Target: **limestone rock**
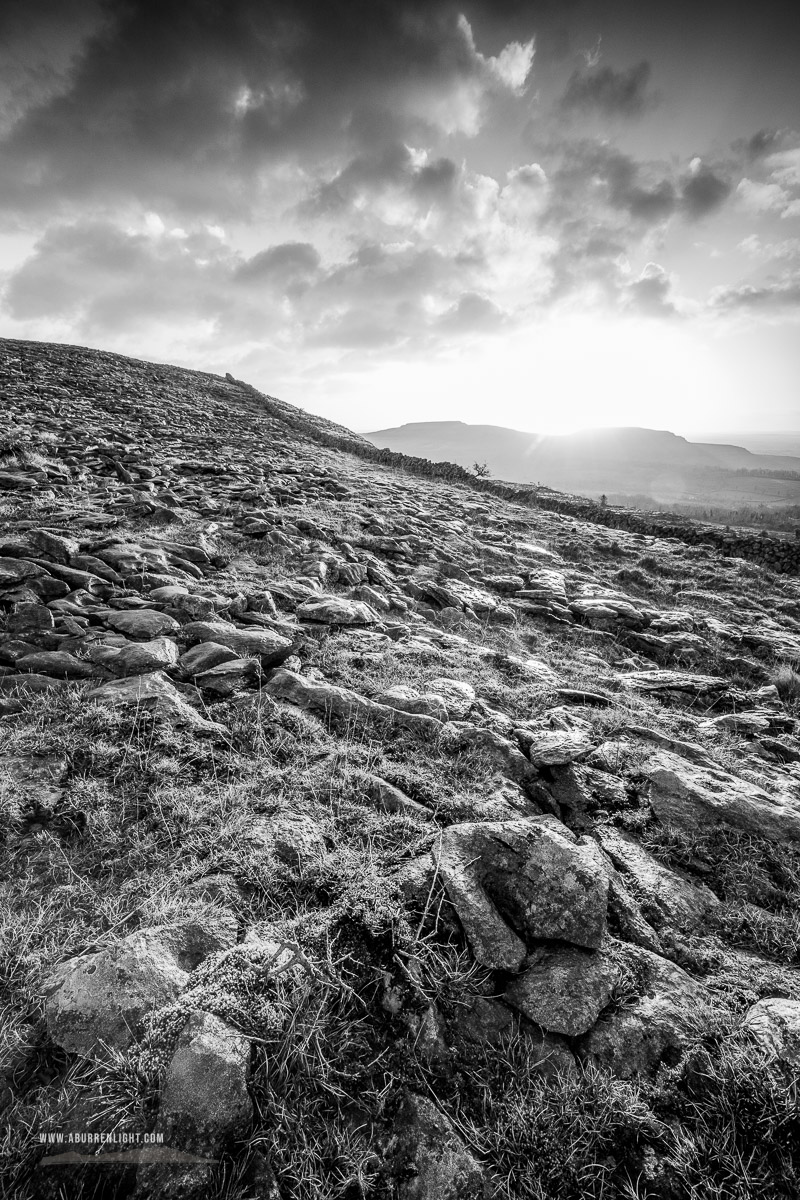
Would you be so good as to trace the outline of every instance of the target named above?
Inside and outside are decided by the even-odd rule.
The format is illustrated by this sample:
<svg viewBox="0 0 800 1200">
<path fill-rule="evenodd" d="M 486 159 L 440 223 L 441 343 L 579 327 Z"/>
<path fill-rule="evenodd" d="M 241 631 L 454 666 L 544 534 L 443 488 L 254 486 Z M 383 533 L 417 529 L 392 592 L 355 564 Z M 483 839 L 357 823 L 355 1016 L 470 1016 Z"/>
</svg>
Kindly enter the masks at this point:
<svg viewBox="0 0 800 1200">
<path fill-rule="evenodd" d="M 64 679 L 86 679 L 91 678 L 95 675 L 95 671 L 91 664 L 83 661 L 63 650 L 55 651 L 46 651 L 42 650 L 25 655 L 17 659 L 16 663 L 17 669 Z"/>
<path fill-rule="evenodd" d="M 163 635 L 173 634 L 179 631 L 180 627 L 177 621 L 166 614 L 153 609 L 144 608 L 118 612 L 110 614 L 106 619 L 107 624 L 112 628 L 134 639 L 147 640 Z"/>
<path fill-rule="evenodd" d="M 694 883 L 666 867 L 641 847 L 631 835 L 611 826 L 602 826 L 595 831 L 600 844 L 622 875 L 632 882 L 636 893 L 643 901 L 646 897 L 648 917 L 657 928 L 665 923 L 680 927 L 693 927 L 701 923 L 709 911 L 718 906 L 720 902 L 713 892 L 702 883 Z"/>
<path fill-rule="evenodd" d="M 538 949 L 530 956 L 521 975 L 506 989 L 505 1000 L 530 1020 L 549 1032 L 562 1034 L 572 1037 L 586 1033 L 595 1023 L 600 1013 L 608 1002 L 619 973 L 606 955 L 599 951 L 592 952 L 571 947 Z"/>
<path fill-rule="evenodd" d="M 373 624 L 379 621 L 379 615 L 367 603 L 338 596 L 323 595 L 305 600 L 296 609 L 297 619 L 344 626 Z"/>
<path fill-rule="evenodd" d="M 166 1142 L 212 1153 L 220 1149 L 230 1137 L 246 1135 L 254 1111 L 247 1087 L 250 1061 L 250 1041 L 217 1017 L 207 1012 L 199 1011 L 191 1014 L 179 1036 L 175 1051 L 167 1069 L 161 1091 L 157 1129 L 164 1133 Z"/>
<path fill-rule="evenodd" d="M 160 671 L 109 682 L 86 693 L 86 698 L 115 706 L 132 704 L 154 712 L 174 725 L 189 727 L 198 733 L 212 735 L 225 734 L 224 726 L 206 719 L 196 712 L 166 676 Z"/>
<path fill-rule="evenodd" d="M 121 1050 L 131 1043 L 142 1020 L 147 1014 L 176 997 L 188 981 L 188 973 L 180 967 L 173 951 L 159 936 L 159 930 L 144 930 L 128 935 L 115 947 L 93 953 L 82 954 L 59 965 L 44 982 L 43 988 L 46 998 L 45 1014 L 50 1038 L 68 1052 L 89 1055 L 102 1044 Z"/>
<path fill-rule="evenodd" d="M 561 823 L 547 816 L 494 823 L 453 825 L 443 832 L 439 849 L 439 867 L 449 897 L 456 910 L 477 961 L 488 967 L 517 971 L 526 955 L 526 939 L 557 939 L 590 949 L 599 946 L 605 927 L 609 879 L 599 849 L 592 841 L 576 839 Z"/>
<path fill-rule="evenodd" d="M 397 1200 L 489 1200 L 491 1189 L 482 1169 L 466 1148 L 448 1118 L 428 1098 L 408 1093 L 392 1123 L 391 1133 L 384 1147 L 384 1154 L 395 1182 Z"/>
<path fill-rule="evenodd" d="M 706 990 L 677 965 L 644 949 L 625 946 L 624 956 L 637 978 L 636 996 L 617 1009 L 602 1015 L 593 1028 L 578 1044 L 579 1057 L 609 1069 L 618 1077 L 629 1078 L 653 1073 L 662 1061 L 672 1064 L 676 1061 L 703 1020 L 703 1013 L 710 1008 L 710 997 Z"/>
<path fill-rule="evenodd" d="M 442 722 L 448 721 L 448 711 L 444 700 L 438 696 L 427 694 L 421 694 L 411 687 L 401 685 L 397 685 L 374 695 L 374 701 L 402 711 L 421 714 L 432 717 Z"/>
<path fill-rule="evenodd" d="M 537 767 L 549 767 L 565 765 L 585 757 L 592 752 L 594 746 L 589 737 L 581 733 L 565 730 L 535 731 L 529 752 L 530 761 Z"/>
<path fill-rule="evenodd" d="M 286 659 L 294 651 L 294 645 L 290 640 L 268 629 L 242 629 L 229 622 L 218 620 L 191 622 L 183 627 L 183 635 L 191 642 L 212 642 L 218 645 L 229 647 L 239 655 L 257 655 L 265 668 L 276 665 Z"/>
<path fill-rule="evenodd" d="M 749 1009 L 742 1024 L 760 1048 L 771 1058 L 779 1059 L 781 1063 L 791 1068 L 800 1067 L 800 1001 L 782 998 L 768 998 L 758 1002 Z"/>
<path fill-rule="evenodd" d="M 259 819 L 248 833 L 248 840 L 254 847 L 271 849 L 279 859 L 287 865 L 297 869 L 322 857 L 327 849 L 324 837 L 313 819 L 307 814 L 288 810 L 273 817 Z"/>
<path fill-rule="evenodd" d="M 444 677 L 438 677 L 425 683 L 426 691 L 440 697 L 444 702 L 447 712 L 446 720 L 455 721 L 465 720 L 476 699 L 475 689 L 468 683 Z"/>
<path fill-rule="evenodd" d="M 177 664 L 179 656 L 178 646 L 172 639 L 165 637 L 156 637 L 146 642 L 134 643 L 122 648 L 114 660 L 112 668 L 117 675 L 128 676 L 144 674 L 149 672 L 169 670 Z"/>
<path fill-rule="evenodd" d="M 788 795 L 774 796 L 752 783 L 720 770 L 705 769 L 666 751 L 660 751 L 651 758 L 645 769 L 650 782 L 650 801 L 653 811 L 660 821 L 691 831 L 719 824 L 731 826 L 752 834 L 778 841 L 800 841 L 800 799 Z"/>
</svg>

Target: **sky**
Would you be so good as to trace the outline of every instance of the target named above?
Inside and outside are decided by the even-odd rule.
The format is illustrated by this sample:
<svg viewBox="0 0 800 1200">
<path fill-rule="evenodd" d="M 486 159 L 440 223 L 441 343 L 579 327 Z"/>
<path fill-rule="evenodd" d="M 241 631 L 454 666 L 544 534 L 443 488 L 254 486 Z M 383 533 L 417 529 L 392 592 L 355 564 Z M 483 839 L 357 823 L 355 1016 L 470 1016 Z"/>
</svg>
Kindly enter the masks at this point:
<svg viewBox="0 0 800 1200">
<path fill-rule="evenodd" d="M 418 420 L 461 420 L 545 432 L 635 424 L 679 432 L 800 429 L 800 11 L 795 4 L 620 0 L 326 0 L 4 0 L 0 6 L 0 336 L 74 343 L 236 376 L 271 394 L 363 432 Z"/>
</svg>

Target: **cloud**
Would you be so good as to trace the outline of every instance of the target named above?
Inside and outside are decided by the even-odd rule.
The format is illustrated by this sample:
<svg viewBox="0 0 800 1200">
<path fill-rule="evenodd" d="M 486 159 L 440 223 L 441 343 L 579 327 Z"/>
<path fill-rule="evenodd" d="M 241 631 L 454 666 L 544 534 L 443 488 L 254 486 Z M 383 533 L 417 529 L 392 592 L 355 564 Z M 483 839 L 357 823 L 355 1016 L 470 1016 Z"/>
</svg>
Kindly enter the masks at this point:
<svg viewBox="0 0 800 1200">
<path fill-rule="evenodd" d="M 252 209 L 259 199 L 264 170 L 274 171 L 279 163 L 302 163 L 367 144 L 371 132 L 393 128 L 396 141 L 429 130 L 475 135 L 493 95 L 522 93 L 533 62 L 533 42 L 512 41 L 492 57 L 479 51 L 469 22 L 446 0 L 400 0 L 395 5 L 353 0 L 327 6 L 311 0 L 210 0 L 188 7 L 183 0 L 111 0 L 103 6 L 104 22 L 86 27 L 73 62 L 54 90 L 39 89 L 18 97 L 13 125 L 0 146 L 0 203 L 37 207 L 83 201 L 142 198 L 152 207 L 168 205 L 217 217 Z"/>
<path fill-rule="evenodd" d="M 722 312 L 744 311 L 762 311 L 775 313 L 800 310 L 800 276 L 758 285 L 746 284 L 715 289 L 710 296 L 710 307 Z"/>
<path fill-rule="evenodd" d="M 669 217 L 676 210 L 677 200 L 674 186 L 668 178 L 654 178 L 653 168 L 644 166 L 604 141 L 585 139 L 565 144 L 560 164 L 550 176 L 553 186 L 555 210 L 565 206 L 596 214 L 602 206 L 623 211 L 629 216 L 645 224 L 659 223 Z"/>
<path fill-rule="evenodd" d="M 671 297 L 673 281 L 669 273 L 658 264 L 649 261 L 638 278 L 630 283 L 625 290 L 623 303 L 626 310 L 642 315 L 656 317 L 675 316 L 678 310 Z"/>
<path fill-rule="evenodd" d="M 458 300 L 439 320 L 439 327 L 447 331 L 454 331 L 459 333 L 484 332 L 497 329 L 506 323 L 507 315 L 488 297 L 478 292 L 464 292 Z"/>
<path fill-rule="evenodd" d="M 775 214 L 784 219 L 800 216 L 800 147 L 790 147 L 783 150 L 763 154 L 750 174 L 762 177 L 754 178 L 749 175 L 741 179 L 736 189 L 736 197 L 741 207 L 753 214 Z"/>
<path fill-rule="evenodd" d="M 237 266 L 233 273 L 233 279 L 241 283 L 268 287 L 295 298 L 308 288 L 319 272 L 321 260 L 319 253 L 314 246 L 306 242 L 289 242 L 270 247 L 255 254 Z"/>
<path fill-rule="evenodd" d="M 745 139 L 737 139 L 732 145 L 732 149 L 747 161 L 751 163 L 778 149 L 788 134 L 788 130 L 780 129 L 764 129 L 758 131 L 750 137 Z"/>
<path fill-rule="evenodd" d="M 593 58 L 584 68 L 577 69 L 570 78 L 560 102 L 562 109 L 569 111 L 596 112 L 606 116 L 638 117 L 648 108 L 653 106 L 655 99 L 647 90 L 651 72 L 650 64 L 645 60 L 624 71 L 616 71 L 608 66 L 598 66 Z"/>
<path fill-rule="evenodd" d="M 696 220 L 707 216 L 720 208 L 731 193 L 733 187 L 729 182 L 698 158 L 691 160 L 689 170 L 682 179 L 680 197 L 681 209 L 689 219 Z"/>
</svg>

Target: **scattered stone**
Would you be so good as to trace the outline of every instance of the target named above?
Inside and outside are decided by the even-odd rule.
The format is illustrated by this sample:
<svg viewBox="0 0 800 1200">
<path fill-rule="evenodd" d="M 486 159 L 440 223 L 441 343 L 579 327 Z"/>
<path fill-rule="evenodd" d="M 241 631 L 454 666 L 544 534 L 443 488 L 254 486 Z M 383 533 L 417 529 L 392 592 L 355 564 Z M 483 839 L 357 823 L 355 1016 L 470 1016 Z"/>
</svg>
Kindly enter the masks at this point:
<svg viewBox="0 0 800 1200">
<path fill-rule="evenodd" d="M 114 706 L 133 705 L 155 713 L 175 726 L 186 726 L 199 734 L 222 735 L 226 732 L 224 726 L 203 717 L 194 709 L 162 672 L 154 672 L 126 679 L 111 681 L 86 693 L 86 698 Z"/>
<path fill-rule="evenodd" d="M 546 1031 L 574 1037 L 586 1033 L 594 1024 L 610 997 L 620 975 L 611 960 L 601 952 L 591 952 L 571 947 L 537 949 L 526 961 L 522 973 L 505 991 L 505 1000 Z"/>
<path fill-rule="evenodd" d="M 495 823 L 454 825 L 442 832 L 438 853 L 438 864 L 447 892 L 461 922 L 477 962 L 496 969 L 518 970 L 526 955 L 526 940 L 552 938 L 589 948 L 599 947 L 605 927 L 609 879 L 598 847 L 588 839 L 578 839 L 552 817 L 542 817 Z"/>
<path fill-rule="evenodd" d="M 650 781 L 650 801 L 653 811 L 660 821 L 694 832 L 705 826 L 722 824 L 777 841 L 800 841 L 800 797 L 794 798 L 789 794 L 774 796 L 754 784 L 719 769 L 713 770 L 690 764 L 676 755 L 662 750 L 652 757 L 646 767 L 646 774 Z"/>
<path fill-rule="evenodd" d="M 191 1014 L 179 1036 L 175 1051 L 167 1069 L 161 1091 L 157 1129 L 164 1133 L 166 1142 L 208 1153 L 218 1152 L 230 1138 L 245 1136 L 252 1120 L 253 1108 L 247 1086 L 250 1063 L 250 1042 L 215 1015 L 200 1011 Z"/>
<path fill-rule="evenodd" d="M 112 628 L 132 638 L 146 640 L 164 635 L 177 633 L 180 629 L 179 623 L 172 617 L 156 610 L 146 608 L 130 611 L 110 614 L 106 619 L 106 623 Z"/>
<path fill-rule="evenodd" d="M 784 1067 L 795 1068 L 800 1067 L 800 1001 L 782 998 L 768 998 L 758 1002 L 749 1009 L 742 1023 L 743 1028 L 750 1034 L 760 1049 L 772 1059 L 778 1059 Z"/>
<path fill-rule="evenodd" d="M 483 1170 L 469 1152 L 448 1119 L 432 1101 L 408 1092 L 391 1124 L 391 1130 L 383 1146 L 383 1152 L 389 1171 L 394 1178 L 396 1200 L 489 1200 L 492 1192 Z"/>
</svg>

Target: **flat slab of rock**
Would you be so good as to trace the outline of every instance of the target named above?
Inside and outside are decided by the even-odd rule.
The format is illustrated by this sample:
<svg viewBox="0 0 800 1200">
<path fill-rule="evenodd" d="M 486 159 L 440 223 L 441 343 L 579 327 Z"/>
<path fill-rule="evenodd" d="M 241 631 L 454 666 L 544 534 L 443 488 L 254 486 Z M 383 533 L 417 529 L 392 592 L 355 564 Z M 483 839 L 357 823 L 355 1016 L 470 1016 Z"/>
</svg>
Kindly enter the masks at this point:
<svg viewBox="0 0 800 1200">
<path fill-rule="evenodd" d="M 667 751 L 660 751 L 653 756 L 643 769 L 650 782 L 650 801 L 653 811 L 660 821 L 691 831 L 712 825 L 727 825 L 755 835 L 778 841 L 800 841 L 800 798 L 794 799 L 788 795 L 774 796 L 754 784 L 723 771 L 703 768 Z"/>
<path fill-rule="evenodd" d="M 664 669 L 635 671 L 617 675 L 621 685 L 632 690 L 655 694 L 664 693 L 682 694 L 695 698 L 716 697 L 726 692 L 730 686 L 727 681 L 718 677 L 682 671 L 673 671 Z"/>
<path fill-rule="evenodd" d="M 110 614 L 106 619 L 106 625 L 130 638 L 145 640 L 164 635 L 177 633 L 180 629 L 179 623 L 172 617 L 155 609 L 138 609 L 130 611 L 123 611 Z"/>
<path fill-rule="evenodd" d="M 379 621 L 379 614 L 365 602 L 337 596 L 320 596 L 304 600 L 296 609 L 297 619 L 337 625 L 369 625 Z"/>
<path fill-rule="evenodd" d="M 276 665 L 285 660 L 294 650 L 294 644 L 288 639 L 269 629 L 242 629 L 229 622 L 221 621 L 193 621 L 183 626 L 183 634 L 189 642 L 210 642 L 230 648 L 238 655 L 254 655 L 259 657 L 265 668 Z"/>
<path fill-rule="evenodd" d="M 552 817 L 534 817 L 505 822 L 459 824 L 447 828 L 440 839 L 438 866 L 450 900 L 456 910 L 475 957 L 481 965 L 497 969 L 518 970 L 527 953 L 526 939 L 557 939 L 590 949 L 600 945 L 605 928 L 609 878 L 600 851 L 594 842 L 578 839 Z"/>
<path fill-rule="evenodd" d="M 86 698 L 115 706 L 137 705 L 154 712 L 174 725 L 190 727 L 197 732 L 212 735 L 225 734 L 224 726 L 204 718 L 196 712 L 167 677 L 159 671 L 106 683 L 86 693 Z"/>
<path fill-rule="evenodd" d="M 691 882 L 662 864 L 647 851 L 630 835 L 612 826 L 601 826 L 595 831 L 599 842 L 625 880 L 633 883 L 636 895 L 643 904 L 646 900 L 648 920 L 658 929 L 665 923 L 682 927 L 692 927 L 701 923 L 709 911 L 721 903 L 714 893 L 702 883 Z"/>
<path fill-rule="evenodd" d="M 523 973 L 506 989 L 505 1000 L 546 1031 L 572 1037 L 586 1033 L 596 1022 L 603 1008 L 607 1005 L 619 976 L 618 969 L 602 951 L 593 952 L 570 947 L 558 947 L 535 951 L 526 963 Z"/>
</svg>

